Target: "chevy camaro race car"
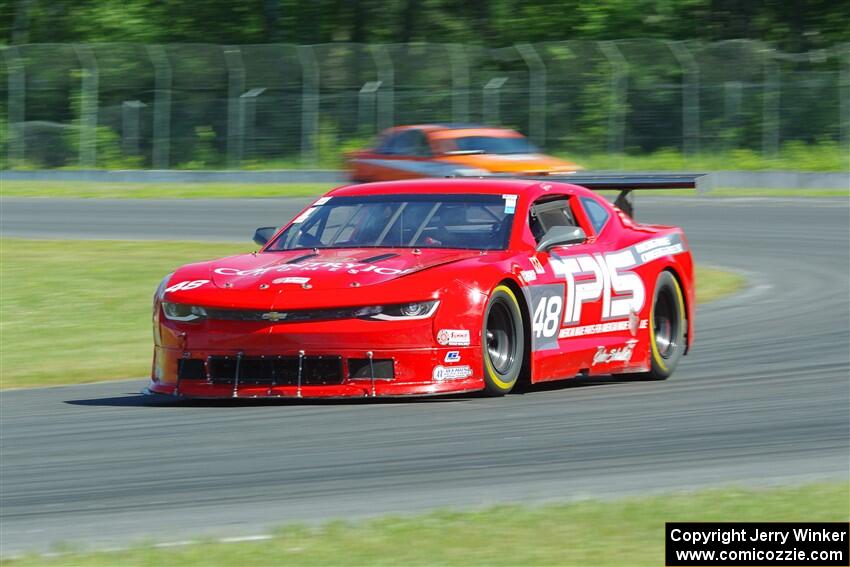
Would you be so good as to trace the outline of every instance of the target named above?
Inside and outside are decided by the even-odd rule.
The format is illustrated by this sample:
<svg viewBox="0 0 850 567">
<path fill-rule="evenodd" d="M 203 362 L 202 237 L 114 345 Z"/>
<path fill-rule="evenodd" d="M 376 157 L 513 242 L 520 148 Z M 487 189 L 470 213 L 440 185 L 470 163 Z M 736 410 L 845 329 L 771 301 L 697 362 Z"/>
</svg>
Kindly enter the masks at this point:
<svg viewBox="0 0 850 567">
<path fill-rule="evenodd" d="M 545 155 L 520 133 L 510 129 L 461 124 L 426 124 L 391 128 L 382 133 L 376 147 L 355 152 L 347 156 L 351 179 L 358 182 L 388 181 L 428 177 L 479 176 L 495 173 L 522 175 L 546 175 L 569 174 L 583 168 L 573 163 Z"/>
<path fill-rule="evenodd" d="M 537 383 L 585 375 L 625 373 L 655 379 L 668 378 L 693 341 L 694 277 L 688 242 L 680 228 L 638 224 L 622 209 L 631 210 L 627 199 L 618 207 L 581 185 L 527 179 L 441 179 L 364 184 L 338 188 L 321 197 L 281 229 L 258 228 L 254 239 L 263 246 L 259 251 L 181 267 L 163 279 L 154 297 L 153 321 L 155 344 L 149 392 L 186 397 L 348 397 L 425 395 L 483 390 L 492 395 L 508 394 L 519 382 Z M 694 178 L 629 180 L 628 176 L 611 181 L 588 178 L 582 185 L 598 188 L 694 187 Z"/>
</svg>

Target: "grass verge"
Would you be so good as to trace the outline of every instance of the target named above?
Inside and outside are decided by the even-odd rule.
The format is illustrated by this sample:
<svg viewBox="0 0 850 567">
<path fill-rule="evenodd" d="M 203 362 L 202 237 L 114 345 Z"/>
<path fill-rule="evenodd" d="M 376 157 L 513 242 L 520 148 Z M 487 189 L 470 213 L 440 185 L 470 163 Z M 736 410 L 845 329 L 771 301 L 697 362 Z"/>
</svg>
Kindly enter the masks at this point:
<svg viewBox="0 0 850 567">
<path fill-rule="evenodd" d="M 230 198 L 269 198 L 318 196 L 343 183 L 333 184 L 306 183 L 280 184 L 269 183 L 239 184 L 210 183 L 206 184 L 180 183 L 88 183 L 82 184 L 60 181 L 3 181 L 0 187 L 0 196 L 5 197 L 111 199 L 176 199 L 199 198 L 219 199 Z M 808 189 L 721 188 L 716 188 L 702 195 L 716 197 L 850 197 L 850 184 L 847 189 L 812 188 Z M 696 192 L 692 190 L 668 190 L 656 196 L 697 196 Z M 602 193 L 616 195 L 615 191 Z"/>
<path fill-rule="evenodd" d="M 2 239 L 0 243 L 0 336 L 0 387 L 44 386 L 143 376 L 149 372 L 151 352 L 150 309 L 153 293 L 163 277 L 182 264 L 251 250 L 251 244 L 218 244 L 177 242 L 65 241 Z"/>
<path fill-rule="evenodd" d="M 792 142 L 784 145 L 776 155 L 770 156 L 748 149 L 719 150 L 707 151 L 691 155 L 686 155 L 672 148 L 664 148 L 648 154 L 614 154 L 607 152 L 581 155 L 563 151 L 563 156 L 590 169 L 661 171 L 665 170 L 690 171 L 710 171 L 729 170 L 752 171 L 774 170 L 779 171 L 810 171 L 814 172 L 835 171 L 847 171 L 850 166 L 847 149 L 834 143 L 812 144 L 808 145 Z"/>
<path fill-rule="evenodd" d="M 696 279 L 697 303 L 705 303 L 719 299 L 735 293 L 746 285 L 746 278 L 740 274 L 719 269 L 697 266 L 695 275 Z"/>
<path fill-rule="evenodd" d="M 248 184 L 204 183 L 78 183 L 62 181 L 14 181 L 3 181 L 0 195 L 7 197 L 80 198 L 129 199 L 176 199 L 199 198 L 269 198 L 314 196 L 321 195 L 339 184 L 294 183 L 287 184 L 260 183 Z"/>
<path fill-rule="evenodd" d="M 848 486 L 844 482 L 758 490 L 724 489 L 610 501 L 591 501 L 541 506 L 501 506 L 479 511 L 455 512 L 444 511 L 411 517 L 389 517 L 356 523 L 332 522 L 316 528 L 292 526 L 275 530 L 267 541 L 231 543 L 202 542 L 171 548 L 140 546 L 121 551 L 93 553 L 69 553 L 50 558 L 35 556 L 5 562 L 9 567 L 52 566 L 163 566 L 289 565 L 310 566 L 341 565 L 635 565 L 662 565 L 664 560 L 664 523 L 674 521 L 848 521 Z"/>
<path fill-rule="evenodd" d="M 150 309 L 152 295 L 163 276 L 182 264 L 253 250 L 252 245 L 185 242 L 65 241 L 2 239 L 0 246 L 0 388 L 44 386 L 144 376 L 149 372 L 151 351 Z M 744 279 L 735 274 L 700 267 L 697 272 L 699 301 L 708 301 L 733 292 L 744 284 Z"/>
</svg>

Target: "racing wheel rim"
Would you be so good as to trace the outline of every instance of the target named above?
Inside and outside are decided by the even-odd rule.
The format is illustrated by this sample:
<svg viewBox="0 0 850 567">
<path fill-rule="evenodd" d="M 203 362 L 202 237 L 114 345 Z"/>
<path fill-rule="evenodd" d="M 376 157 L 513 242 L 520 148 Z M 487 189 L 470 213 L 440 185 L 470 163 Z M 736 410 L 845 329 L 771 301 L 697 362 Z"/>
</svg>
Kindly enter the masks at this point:
<svg viewBox="0 0 850 567">
<path fill-rule="evenodd" d="M 499 396 L 506 394 L 513 389 L 522 371 L 525 351 L 525 336 L 523 330 L 523 315 L 515 295 L 509 286 L 500 284 L 494 288 L 483 314 L 481 332 L 481 346 L 484 371 L 484 386 L 487 394 Z"/>
<path fill-rule="evenodd" d="M 499 375 L 507 375 L 516 363 L 518 347 L 518 341 L 514 333 L 516 326 L 514 314 L 502 300 L 497 300 L 492 306 L 488 315 L 486 327 L 486 350 L 493 368 Z"/>
<path fill-rule="evenodd" d="M 658 355 L 665 360 L 669 359 L 677 351 L 680 319 L 672 292 L 669 288 L 664 287 L 657 297 L 653 312 L 653 320 L 654 340 Z"/>
</svg>

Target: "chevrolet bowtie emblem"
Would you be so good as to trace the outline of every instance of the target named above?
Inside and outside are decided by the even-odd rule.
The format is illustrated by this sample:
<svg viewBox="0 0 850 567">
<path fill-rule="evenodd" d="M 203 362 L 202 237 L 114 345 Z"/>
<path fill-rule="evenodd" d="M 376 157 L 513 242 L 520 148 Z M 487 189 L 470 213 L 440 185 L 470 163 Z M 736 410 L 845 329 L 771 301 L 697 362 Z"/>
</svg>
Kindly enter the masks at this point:
<svg viewBox="0 0 850 567">
<path fill-rule="evenodd" d="M 273 312 L 262 313 L 261 317 L 262 319 L 273 322 L 276 322 L 285 318 L 287 313 Z"/>
</svg>

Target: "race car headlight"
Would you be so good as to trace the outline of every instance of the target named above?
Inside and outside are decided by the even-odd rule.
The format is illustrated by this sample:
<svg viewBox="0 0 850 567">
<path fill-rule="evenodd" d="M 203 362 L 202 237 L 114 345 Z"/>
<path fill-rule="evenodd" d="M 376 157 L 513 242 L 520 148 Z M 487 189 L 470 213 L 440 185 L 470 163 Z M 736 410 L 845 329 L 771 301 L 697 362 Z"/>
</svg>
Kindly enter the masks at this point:
<svg viewBox="0 0 850 567">
<path fill-rule="evenodd" d="M 397 310 L 403 317 L 414 317 L 424 315 L 428 312 L 432 305 L 432 302 L 420 302 L 416 303 L 411 303 L 400 306 Z"/>
<path fill-rule="evenodd" d="M 393 305 L 364 308 L 371 310 L 378 310 L 364 316 L 367 318 L 377 320 L 407 320 L 424 319 L 432 316 L 439 305 L 439 300 L 428 300 L 430 301 L 415 302 Z M 363 318 L 364 315 L 357 315 Z"/>
<path fill-rule="evenodd" d="M 173 321 L 190 322 L 198 321 L 207 318 L 207 313 L 205 309 L 199 306 L 167 302 L 162 303 L 163 312 L 166 318 Z"/>
</svg>

